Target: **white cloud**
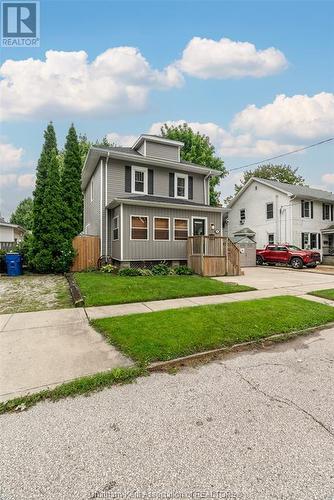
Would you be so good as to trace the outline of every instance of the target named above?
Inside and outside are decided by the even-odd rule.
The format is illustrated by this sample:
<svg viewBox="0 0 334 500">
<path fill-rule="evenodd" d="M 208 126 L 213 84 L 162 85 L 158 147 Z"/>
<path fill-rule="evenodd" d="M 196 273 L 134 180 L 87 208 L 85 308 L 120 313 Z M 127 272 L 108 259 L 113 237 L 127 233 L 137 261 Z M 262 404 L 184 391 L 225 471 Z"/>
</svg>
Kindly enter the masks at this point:
<svg viewBox="0 0 334 500">
<path fill-rule="evenodd" d="M 35 175 L 33 174 L 21 174 L 23 175 L 19 175 L 17 179 L 17 183 L 18 187 L 26 189 L 26 188 L 30 188 L 34 187 L 35 183 Z"/>
<path fill-rule="evenodd" d="M 21 163 L 22 157 L 24 151 L 23 148 L 18 148 L 11 144 L 7 143 L 0 143 L 0 166 L 3 171 L 18 167 Z"/>
<path fill-rule="evenodd" d="M 174 66 L 170 66 L 161 71 L 152 69 L 147 61 L 137 49 L 132 47 L 116 47 L 107 50 L 90 63 L 86 51 L 70 52 L 48 50 L 44 61 L 30 58 L 25 60 L 6 60 L 0 68 L 0 91 L 2 96 L 0 112 L 3 118 L 9 120 L 14 118 L 35 117 L 48 117 L 55 115 L 89 114 L 93 112 L 99 114 L 113 114 L 121 112 L 142 110 L 146 105 L 148 94 L 151 89 L 164 89 L 180 86 L 184 78 Z"/>
<path fill-rule="evenodd" d="M 17 175 L 15 174 L 1 174 L 0 177 L 0 187 L 6 187 L 16 183 L 17 177 Z"/>
<path fill-rule="evenodd" d="M 264 139 L 255 139 L 252 135 L 247 133 L 236 135 L 214 123 L 210 122 L 205 123 L 195 122 L 188 122 L 188 125 L 195 131 L 208 136 L 215 147 L 217 152 L 224 158 L 229 157 L 264 157 L 283 153 L 295 148 L 296 146 L 284 143 L 280 144 L 272 140 Z M 160 129 L 164 122 L 156 122 L 150 128 L 149 133 L 156 134 L 160 134 Z M 173 125 L 177 126 L 183 124 L 187 120 L 177 120 L 175 121 L 167 121 L 167 125 Z"/>
<path fill-rule="evenodd" d="M 287 137 L 293 140 L 307 140 L 319 138 L 324 138 L 334 133 L 334 94 L 323 92 L 313 96 L 303 95 L 296 95 L 289 97 L 283 94 L 276 96 L 273 102 L 262 107 L 258 108 L 253 104 L 248 106 L 236 115 L 232 123 L 232 128 L 233 132 L 244 131 L 258 137 L 276 139 Z"/>
<path fill-rule="evenodd" d="M 189 42 L 183 52 L 181 59 L 175 63 L 175 66 L 183 72 L 195 77 L 203 79 L 214 78 L 221 79 L 247 77 L 263 77 L 277 73 L 285 69 L 288 65 L 287 61 L 283 53 L 277 49 L 273 47 L 268 48 L 264 50 L 258 50 L 253 43 L 246 42 L 234 41 L 227 38 L 223 38 L 217 41 L 205 38 L 194 37 Z"/>
<path fill-rule="evenodd" d="M 107 134 L 107 138 L 110 142 L 115 144 L 118 146 L 122 146 L 129 147 L 133 145 L 138 136 L 134 135 L 125 135 L 111 132 Z"/>
<path fill-rule="evenodd" d="M 334 185 L 334 173 L 327 173 L 322 175 L 321 179 L 325 184 Z"/>
</svg>

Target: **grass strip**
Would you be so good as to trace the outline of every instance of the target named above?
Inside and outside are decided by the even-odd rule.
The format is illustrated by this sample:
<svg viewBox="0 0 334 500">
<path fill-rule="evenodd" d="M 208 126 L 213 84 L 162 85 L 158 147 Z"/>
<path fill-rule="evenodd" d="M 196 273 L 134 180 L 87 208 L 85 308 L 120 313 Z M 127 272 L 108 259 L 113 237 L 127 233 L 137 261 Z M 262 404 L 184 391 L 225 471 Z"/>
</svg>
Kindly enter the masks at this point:
<svg viewBox="0 0 334 500">
<path fill-rule="evenodd" d="M 0 414 L 11 412 L 17 410 L 23 410 L 33 406 L 40 402 L 48 400 L 55 401 L 68 397 L 74 397 L 80 395 L 98 391 L 117 384 L 124 384 L 133 382 L 137 377 L 145 375 L 147 371 L 142 367 L 137 366 L 128 368 L 116 368 L 112 370 L 78 378 L 60 385 L 52 389 L 47 389 L 40 392 L 12 399 L 6 402 L 0 402 Z"/>
<path fill-rule="evenodd" d="M 80 288 L 86 307 L 93 306 L 107 305 L 169 299 L 232 293 L 255 290 L 253 288 L 233 283 L 227 283 L 204 277 L 194 275 L 192 276 L 161 276 L 145 277 L 147 276 L 133 277 L 115 276 L 105 273 L 91 272 L 85 273 L 75 273 L 75 279 Z"/>
<path fill-rule="evenodd" d="M 275 334 L 299 331 L 318 326 L 334 321 L 334 308 L 329 306 L 295 297 L 287 296 L 280 296 L 265 299 L 179 309 L 95 320 L 91 323 L 114 345 L 133 359 L 145 363 L 157 361 L 164 361 L 212 349 L 231 346 L 238 343 L 261 339 Z"/>
<path fill-rule="evenodd" d="M 307 293 L 310 295 L 316 296 L 334 301 L 334 287 L 333 289 L 330 289 L 318 290 Z"/>
</svg>

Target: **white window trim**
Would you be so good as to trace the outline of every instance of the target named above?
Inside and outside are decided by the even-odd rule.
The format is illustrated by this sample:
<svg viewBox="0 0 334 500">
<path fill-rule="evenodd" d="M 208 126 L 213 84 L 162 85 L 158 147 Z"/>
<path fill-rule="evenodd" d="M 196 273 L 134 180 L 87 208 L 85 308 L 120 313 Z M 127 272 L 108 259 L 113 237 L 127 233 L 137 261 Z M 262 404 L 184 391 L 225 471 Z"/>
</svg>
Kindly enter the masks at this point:
<svg viewBox="0 0 334 500">
<path fill-rule="evenodd" d="M 266 205 L 266 220 L 273 220 L 274 218 L 274 203 L 272 202 L 267 202 Z M 273 207 L 273 216 L 270 218 L 268 218 L 268 205 L 272 205 Z M 271 232 L 270 234 L 272 234 Z"/>
<path fill-rule="evenodd" d="M 131 171 L 131 192 L 134 194 L 148 195 L 148 167 L 132 166 Z M 135 188 L 135 173 L 136 171 L 143 172 L 144 174 L 144 191 L 136 191 Z"/>
<path fill-rule="evenodd" d="M 188 199 L 188 176 L 187 174 L 175 173 L 174 180 L 174 196 L 175 198 L 184 199 Z M 178 196 L 177 193 L 177 182 L 178 178 L 181 178 L 185 180 L 185 195 L 183 196 Z"/>
<path fill-rule="evenodd" d="M 154 216 L 153 219 L 153 241 L 169 241 L 171 240 L 170 229 L 170 218 L 168 217 L 164 217 Z M 155 236 L 155 220 L 158 219 L 164 219 L 168 220 L 168 239 L 156 239 Z"/>
<path fill-rule="evenodd" d="M 149 216 L 145 215 L 140 215 L 132 214 L 128 217 L 130 217 L 130 240 L 133 241 L 149 241 L 149 227 L 150 221 Z M 142 218 L 146 218 L 147 220 L 147 238 L 145 239 L 133 239 L 132 236 L 132 218 L 135 218 L 133 217 Z"/>
<path fill-rule="evenodd" d="M 302 218 L 310 219 L 311 217 L 311 201 L 307 200 L 304 200 L 304 216 Z M 308 203 L 308 207 L 309 215 L 305 215 L 305 204 Z"/>
<path fill-rule="evenodd" d="M 112 223 L 112 233 L 113 241 L 119 241 L 120 238 L 119 237 L 120 228 L 119 223 L 119 215 L 118 215 L 114 217 L 113 216 Z M 114 237 L 114 228 L 115 230 L 117 228 L 118 230 L 118 237 L 116 240 Z M 115 228 L 114 225 L 114 220 L 117 219 L 117 227 Z"/>
<path fill-rule="evenodd" d="M 176 217 L 174 218 L 173 219 L 173 241 L 180 242 L 187 241 L 187 239 L 185 240 L 179 240 L 175 239 L 175 221 L 178 220 L 182 220 L 187 222 L 187 238 L 188 238 L 190 234 L 189 231 L 189 220 L 188 218 Z"/>
<path fill-rule="evenodd" d="M 191 219 L 191 236 L 193 236 L 193 220 L 196 219 L 205 220 L 205 232 L 204 236 L 207 236 L 208 234 L 208 226 L 207 217 L 196 216 L 192 216 Z"/>
</svg>

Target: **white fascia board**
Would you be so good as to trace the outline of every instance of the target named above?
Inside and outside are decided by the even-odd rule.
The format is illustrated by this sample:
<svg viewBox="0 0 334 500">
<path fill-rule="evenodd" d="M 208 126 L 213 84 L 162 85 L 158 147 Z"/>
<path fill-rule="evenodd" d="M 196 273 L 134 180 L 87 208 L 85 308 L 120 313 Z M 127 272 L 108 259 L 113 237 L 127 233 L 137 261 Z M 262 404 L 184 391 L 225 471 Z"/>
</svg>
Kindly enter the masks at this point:
<svg viewBox="0 0 334 500">
<path fill-rule="evenodd" d="M 271 188 L 282 193 L 292 196 L 292 193 L 286 190 L 277 187 L 265 182 L 265 179 L 256 178 L 252 177 L 247 182 L 231 201 L 228 205 L 228 208 L 231 208 L 233 205 L 239 198 L 250 185 L 254 182 L 259 182 L 259 183 Z"/>
<path fill-rule="evenodd" d="M 177 141 L 161 137 L 157 137 L 146 134 L 141 134 L 135 142 L 132 147 L 132 149 L 135 149 L 140 146 L 141 143 L 145 140 L 147 140 L 153 142 L 175 146 L 184 146 L 184 143 L 180 141 Z"/>
<path fill-rule="evenodd" d="M 131 205 L 138 206 L 138 205 L 150 207 L 168 208 L 189 210 L 196 211 L 204 211 L 211 212 L 222 213 L 226 211 L 223 207 L 216 207 L 196 205 L 191 205 L 170 203 L 152 202 L 140 200 L 116 198 L 110 203 L 109 208 L 114 208 L 117 206 L 122 204 L 127 205 Z"/>
</svg>

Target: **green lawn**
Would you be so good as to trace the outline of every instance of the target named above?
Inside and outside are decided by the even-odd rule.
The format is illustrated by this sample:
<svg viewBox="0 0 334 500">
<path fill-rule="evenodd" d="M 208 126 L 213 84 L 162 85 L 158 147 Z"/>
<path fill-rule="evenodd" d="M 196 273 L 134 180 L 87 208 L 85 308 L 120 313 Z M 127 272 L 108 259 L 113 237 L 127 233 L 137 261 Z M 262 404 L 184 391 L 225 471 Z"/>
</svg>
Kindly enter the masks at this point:
<svg viewBox="0 0 334 500">
<path fill-rule="evenodd" d="M 196 276 L 163 276 L 145 277 L 147 276 L 133 277 L 115 276 L 107 274 L 95 272 L 87 273 L 75 273 L 75 279 L 80 288 L 81 292 L 84 297 L 86 306 L 94 306 L 168 299 L 177 298 L 221 294 L 254 290 L 253 288 L 234 284 L 223 283 L 213 279 Z"/>
<path fill-rule="evenodd" d="M 186 355 L 246 341 L 260 339 L 278 333 L 285 333 L 308 328 L 334 321 L 334 308 L 321 304 L 304 300 L 296 297 L 282 296 L 271 298 L 216 305 L 205 306 L 134 315 L 96 320 L 92 322 L 95 327 L 106 336 L 109 341 L 135 360 L 142 362 L 150 362 L 160 360 L 167 360 Z"/>
<path fill-rule="evenodd" d="M 334 300 L 334 289 L 326 289 L 322 290 L 319 290 L 311 292 L 309 292 L 309 294 L 331 300 Z"/>
</svg>

